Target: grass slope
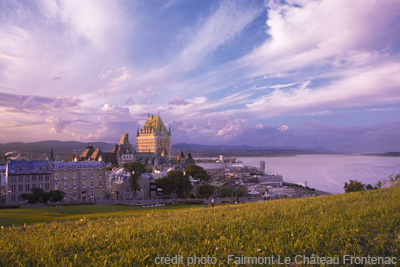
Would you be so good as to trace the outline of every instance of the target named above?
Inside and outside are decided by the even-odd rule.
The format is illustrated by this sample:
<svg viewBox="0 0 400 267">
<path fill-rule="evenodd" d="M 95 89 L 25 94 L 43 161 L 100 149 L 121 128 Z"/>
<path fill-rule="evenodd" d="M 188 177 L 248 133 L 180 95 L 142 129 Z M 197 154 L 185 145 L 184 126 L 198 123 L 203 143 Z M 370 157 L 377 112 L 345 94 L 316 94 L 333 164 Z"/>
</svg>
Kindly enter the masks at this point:
<svg viewBox="0 0 400 267">
<path fill-rule="evenodd" d="M 154 266 L 155 257 L 181 255 L 186 259 L 191 256 L 213 256 L 218 257 L 217 265 L 226 266 L 228 255 L 252 257 L 268 257 L 272 255 L 293 258 L 297 255 L 315 255 L 331 257 L 347 255 L 362 256 L 398 257 L 400 253 L 400 187 L 359 193 L 345 194 L 303 199 L 293 199 L 209 208 L 186 209 L 164 212 L 150 213 L 142 215 L 92 220 L 81 219 L 77 221 L 62 223 L 36 224 L 23 227 L 5 227 L 0 230 L 0 266 L 16 265 L 29 266 Z"/>
<path fill-rule="evenodd" d="M 123 216 L 145 214 L 153 212 L 156 208 L 146 208 L 133 206 L 113 205 L 83 205 L 81 206 L 46 207 L 36 208 L 10 209 L 0 210 L 0 226 L 15 226 L 27 224 L 47 222 L 60 221 L 78 220 L 83 218 L 88 219 L 95 219 L 104 217 L 119 216 Z M 169 205 L 157 208 L 157 210 L 170 210 L 186 208 L 191 206 L 181 204 L 183 205 Z"/>
</svg>

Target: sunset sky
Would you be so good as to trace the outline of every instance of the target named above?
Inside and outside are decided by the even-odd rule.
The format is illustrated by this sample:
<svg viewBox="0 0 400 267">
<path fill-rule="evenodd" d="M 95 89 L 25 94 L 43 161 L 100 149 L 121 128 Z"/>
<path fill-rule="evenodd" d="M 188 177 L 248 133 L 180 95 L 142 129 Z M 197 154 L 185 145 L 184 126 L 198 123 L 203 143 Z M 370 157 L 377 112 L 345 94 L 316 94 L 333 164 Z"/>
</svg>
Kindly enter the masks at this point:
<svg viewBox="0 0 400 267">
<path fill-rule="evenodd" d="M 171 126 L 174 143 L 221 144 L 263 146 L 295 146 L 308 148 L 320 145 L 336 151 L 367 152 L 400 151 L 400 0 L 311 0 L 225 1 L 185 0 L 156 1 L 104 0 L 15 1 L 1 0 L 0 5 L 0 143 L 16 141 L 66 140 L 118 142 L 122 132 L 129 132 L 133 144 L 137 127 L 143 125 L 149 112 L 155 115 L 159 112 L 165 124 Z"/>
</svg>

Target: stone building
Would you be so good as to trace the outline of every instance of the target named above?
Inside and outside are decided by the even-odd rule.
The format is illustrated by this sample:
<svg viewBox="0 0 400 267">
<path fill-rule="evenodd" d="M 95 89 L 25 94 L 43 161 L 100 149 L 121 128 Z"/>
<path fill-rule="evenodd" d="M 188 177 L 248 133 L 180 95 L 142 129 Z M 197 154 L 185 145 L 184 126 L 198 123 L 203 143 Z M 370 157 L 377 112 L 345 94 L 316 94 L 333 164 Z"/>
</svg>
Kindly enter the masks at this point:
<svg viewBox="0 0 400 267">
<path fill-rule="evenodd" d="M 129 162 L 136 161 L 136 158 L 135 151 L 132 145 L 129 141 L 129 138 L 128 133 L 123 133 L 117 146 L 116 144 L 112 153 L 116 155 L 116 158 L 119 166 L 123 166 L 123 164 Z"/>
<path fill-rule="evenodd" d="M 109 194 L 112 199 L 124 200 L 143 199 L 151 199 L 156 197 L 156 189 L 155 184 L 151 184 L 153 179 L 152 174 L 148 173 L 143 173 L 140 177 L 138 182 L 140 190 L 136 191 L 136 195 L 130 187 L 129 179 L 130 177 L 130 173 L 126 172 L 123 167 L 112 170 L 108 175 L 106 186 L 107 188 L 107 194 Z"/>
<path fill-rule="evenodd" d="M 59 190 L 65 193 L 64 201 L 100 201 L 105 197 L 106 179 L 106 166 L 104 162 L 100 161 L 79 161 L 77 162 L 50 162 L 52 173 L 51 177 L 52 185 L 51 190 Z"/>
<path fill-rule="evenodd" d="M 6 189 L 6 198 L 7 203 L 15 203 L 21 201 L 21 195 L 25 193 L 29 194 L 33 188 L 41 188 L 48 193 L 51 189 L 52 191 L 51 169 L 48 161 L 42 160 L 37 160 L 29 161 L 26 160 L 22 161 L 11 161 L 7 163 L 6 170 L 6 181 L 5 185 Z"/>
<path fill-rule="evenodd" d="M 171 130 L 166 128 L 160 116 L 153 116 L 148 116 L 148 117 L 144 125 L 141 129 L 137 131 L 136 144 L 136 150 L 137 154 L 152 154 L 156 157 L 166 157 L 170 160 L 171 152 Z"/>
</svg>

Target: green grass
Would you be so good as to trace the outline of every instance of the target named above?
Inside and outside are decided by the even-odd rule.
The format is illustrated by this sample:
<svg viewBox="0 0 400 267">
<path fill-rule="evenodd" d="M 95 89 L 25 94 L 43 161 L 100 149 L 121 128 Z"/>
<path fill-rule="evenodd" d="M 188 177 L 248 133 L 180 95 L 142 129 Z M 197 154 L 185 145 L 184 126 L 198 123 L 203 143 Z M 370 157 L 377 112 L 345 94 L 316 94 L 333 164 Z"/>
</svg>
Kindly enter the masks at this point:
<svg viewBox="0 0 400 267">
<path fill-rule="evenodd" d="M 146 208 L 134 206 L 112 205 L 90 205 L 72 206 L 50 207 L 15 209 L 0 210 L 0 226 L 15 226 L 27 224 L 47 222 L 77 220 L 84 218 L 91 219 L 95 219 L 105 217 L 134 215 L 145 214 L 158 211 L 170 210 L 193 207 L 189 205 L 180 204 L 178 205 L 170 205 L 159 207 Z"/>
<path fill-rule="evenodd" d="M 392 188 L 365 192 L 299 199 L 289 199 L 267 202 L 220 206 L 213 208 L 193 208 L 150 213 L 133 216 L 108 217 L 95 220 L 81 219 L 76 221 L 26 225 L 21 227 L 5 227 L 0 230 L 0 266 L 153 266 L 156 257 L 182 255 L 186 261 L 187 257 L 200 256 L 215 256 L 218 260 L 217 265 L 225 266 L 228 255 L 252 257 L 267 257 L 274 256 L 289 257 L 293 260 L 296 255 L 335 257 L 346 255 L 359 256 L 400 257 L 400 188 Z"/>
</svg>

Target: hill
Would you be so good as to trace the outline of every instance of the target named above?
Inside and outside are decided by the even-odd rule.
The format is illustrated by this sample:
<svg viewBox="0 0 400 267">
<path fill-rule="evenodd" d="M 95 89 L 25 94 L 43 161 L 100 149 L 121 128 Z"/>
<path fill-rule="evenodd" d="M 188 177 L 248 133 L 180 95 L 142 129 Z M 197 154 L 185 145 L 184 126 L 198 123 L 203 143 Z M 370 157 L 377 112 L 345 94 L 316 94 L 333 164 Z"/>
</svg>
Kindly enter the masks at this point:
<svg viewBox="0 0 400 267">
<path fill-rule="evenodd" d="M 364 192 L 298 199 L 289 199 L 274 201 L 203 208 L 189 209 L 167 212 L 159 212 L 155 210 L 150 214 L 91 220 L 84 218 L 72 222 L 26 225 L 22 227 L 5 227 L 0 230 L 0 266 L 9 266 L 17 264 L 22 266 L 154 266 L 162 260 L 171 262 L 180 260 L 187 266 L 211 266 L 215 263 L 221 266 L 231 265 L 244 266 L 270 266 L 272 259 L 274 265 L 287 259 L 286 264 L 280 266 L 324 265 L 331 262 L 338 266 L 368 265 L 373 257 L 374 266 L 397 264 L 397 258 L 400 253 L 400 187 Z"/>
<path fill-rule="evenodd" d="M 299 148 L 292 146 L 279 147 L 265 146 L 257 147 L 245 145 L 232 146 L 228 145 L 217 145 L 213 146 L 207 145 L 180 143 L 172 145 L 172 155 L 177 156 L 180 151 L 191 152 L 192 155 L 196 157 L 214 157 L 223 154 L 227 156 L 286 156 L 308 154 L 318 154 L 335 153 L 323 147 L 316 147 L 309 149 Z M 14 150 L 24 158 L 35 159 L 45 159 L 50 153 L 52 147 L 55 154 L 56 160 L 67 160 L 72 155 L 80 155 L 89 143 L 85 142 L 69 141 L 47 140 L 49 141 L 31 142 L 26 143 L 20 142 L 16 142 L 0 144 L 0 159 L 3 154 Z M 113 149 L 115 144 L 103 142 L 94 142 L 90 143 L 95 147 L 100 147 L 103 152 L 111 152 Z"/>
</svg>

